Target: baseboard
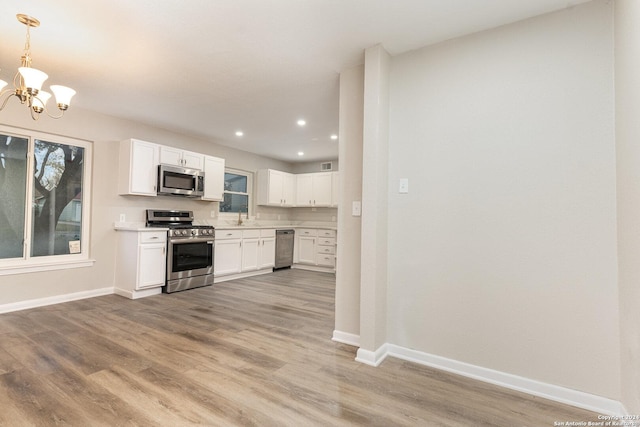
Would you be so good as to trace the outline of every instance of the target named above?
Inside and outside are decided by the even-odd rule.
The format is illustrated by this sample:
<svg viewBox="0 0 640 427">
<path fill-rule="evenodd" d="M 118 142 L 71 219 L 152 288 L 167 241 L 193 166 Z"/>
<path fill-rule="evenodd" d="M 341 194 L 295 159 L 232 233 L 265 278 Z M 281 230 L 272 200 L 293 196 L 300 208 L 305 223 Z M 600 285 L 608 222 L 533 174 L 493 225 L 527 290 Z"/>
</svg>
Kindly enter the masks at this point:
<svg viewBox="0 0 640 427">
<path fill-rule="evenodd" d="M 626 411 L 621 403 L 615 400 L 522 377 L 473 365 L 466 363 L 386 343 L 375 352 L 359 349 L 356 360 L 376 367 L 385 357 L 390 356 L 449 372 L 514 390 L 607 415 L 618 416 L 626 415 Z M 378 360 L 377 364 L 371 363 Z M 384 354 L 381 353 L 384 348 Z"/>
<path fill-rule="evenodd" d="M 230 275 L 216 276 L 214 273 L 214 283 L 218 283 L 242 278 L 246 278 L 259 275 L 271 273 L 274 271 L 270 268 L 266 269 L 249 271 L 241 273 L 229 274 Z"/>
<path fill-rule="evenodd" d="M 114 293 L 114 287 L 107 287 L 88 291 L 84 291 L 73 293 L 29 300 L 0 305 L 0 313 L 5 313 L 40 307 L 83 299 L 106 295 L 110 295 Z"/>
<path fill-rule="evenodd" d="M 334 330 L 332 338 L 333 341 L 353 346 L 360 347 L 360 336 L 355 334 Z"/>
<path fill-rule="evenodd" d="M 162 287 L 157 287 L 149 289 L 140 290 L 134 291 L 122 289 L 117 287 L 113 289 L 115 294 L 121 296 L 131 299 L 136 299 L 156 295 L 162 294 Z"/>
<path fill-rule="evenodd" d="M 380 365 L 389 354 L 388 348 L 388 344 L 384 344 L 375 351 L 371 351 L 360 348 L 358 349 L 355 360 L 359 362 L 364 363 L 368 365 L 376 367 Z"/>
<path fill-rule="evenodd" d="M 294 264 L 290 267 L 293 269 L 298 269 L 310 271 L 329 273 L 335 274 L 336 271 L 334 267 L 327 267 L 317 266 L 302 264 Z"/>
</svg>

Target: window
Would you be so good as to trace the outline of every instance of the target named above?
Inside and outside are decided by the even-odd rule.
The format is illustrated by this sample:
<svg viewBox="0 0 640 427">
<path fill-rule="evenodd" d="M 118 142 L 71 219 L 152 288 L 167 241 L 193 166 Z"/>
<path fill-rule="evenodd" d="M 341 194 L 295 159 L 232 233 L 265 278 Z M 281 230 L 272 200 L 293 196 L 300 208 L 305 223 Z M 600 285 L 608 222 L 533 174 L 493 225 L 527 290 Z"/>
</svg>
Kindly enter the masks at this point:
<svg viewBox="0 0 640 427">
<path fill-rule="evenodd" d="M 231 169 L 226 169 L 225 173 L 224 192 L 223 201 L 220 202 L 219 209 L 221 213 L 227 213 L 250 212 L 251 202 L 250 198 L 251 190 L 251 186 L 253 179 L 253 173 Z"/>
<path fill-rule="evenodd" d="M 29 271 L 72 267 L 80 261 L 79 266 L 86 266 L 88 262 L 88 230 L 90 182 L 89 164 L 91 157 L 91 144 L 85 141 L 21 130 L 0 126 L 0 215 L 0 275 Z"/>
</svg>

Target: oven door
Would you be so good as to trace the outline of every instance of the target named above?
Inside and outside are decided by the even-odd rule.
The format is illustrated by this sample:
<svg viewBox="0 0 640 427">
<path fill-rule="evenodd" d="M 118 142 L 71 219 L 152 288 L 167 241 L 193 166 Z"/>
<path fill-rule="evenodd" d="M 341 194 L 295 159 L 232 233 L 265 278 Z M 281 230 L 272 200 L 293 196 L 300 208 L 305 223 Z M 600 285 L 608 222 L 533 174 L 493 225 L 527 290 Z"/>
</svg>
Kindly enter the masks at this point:
<svg viewBox="0 0 640 427">
<path fill-rule="evenodd" d="M 181 238 L 169 239 L 167 265 L 167 280 L 173 280 L 197 276 L 213 274 L 214 240 L 210 237 L 197 237 L 193 238 Z"/>
</svg>

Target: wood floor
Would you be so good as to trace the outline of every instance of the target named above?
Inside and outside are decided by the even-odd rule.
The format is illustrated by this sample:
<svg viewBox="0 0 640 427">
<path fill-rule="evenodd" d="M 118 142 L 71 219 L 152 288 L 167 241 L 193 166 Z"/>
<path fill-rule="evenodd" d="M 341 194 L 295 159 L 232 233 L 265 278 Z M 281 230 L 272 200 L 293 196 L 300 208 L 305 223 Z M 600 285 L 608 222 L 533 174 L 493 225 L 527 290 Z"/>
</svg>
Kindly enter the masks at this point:
<svg viewBox="0 0 640 427">
<path fill-rule="evenodd" d="M 0 315 L 0 426 L 189 426 L 324 426 L 357 425 L 398 426 L 553 426 L 555 421 L 598 421 L 595 414 L 391 358 L 375 368 L 354 361 L 355 348 L 333 342 L 334 276 L 325 273 L 285 270 L 268 275 L 220 283 L 210 287 L 132 301 L 113 295 Z"/>
</svg>

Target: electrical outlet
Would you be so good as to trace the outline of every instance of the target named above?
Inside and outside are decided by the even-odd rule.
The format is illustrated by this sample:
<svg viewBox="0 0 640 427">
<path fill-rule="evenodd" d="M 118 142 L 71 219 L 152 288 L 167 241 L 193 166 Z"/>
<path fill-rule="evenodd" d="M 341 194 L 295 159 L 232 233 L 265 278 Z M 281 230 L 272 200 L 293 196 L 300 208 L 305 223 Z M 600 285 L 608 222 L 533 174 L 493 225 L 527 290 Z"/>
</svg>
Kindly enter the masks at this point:
<svg viewBox="0 0 640 427">
<path fill-rule="evenodd" d="M 215 210 L 211 210 L 210 213 L 211 218 L 215 218 L 216 214 L 216 211 Z"/>
<path fill-rule="evenodd" d="M 399 188 L 398 192 L 402 194 L 405 194 L 409 192 L 409 180 L 406 178 L 404 178 L 399 180 Z"/>
<path fill-rule="evenodd" d="M 119 216 L 119 222 L 121 222 L 122 223 L 126 221 L 126 215 L 123 213 L 122 212 Z"/>
</svg>

